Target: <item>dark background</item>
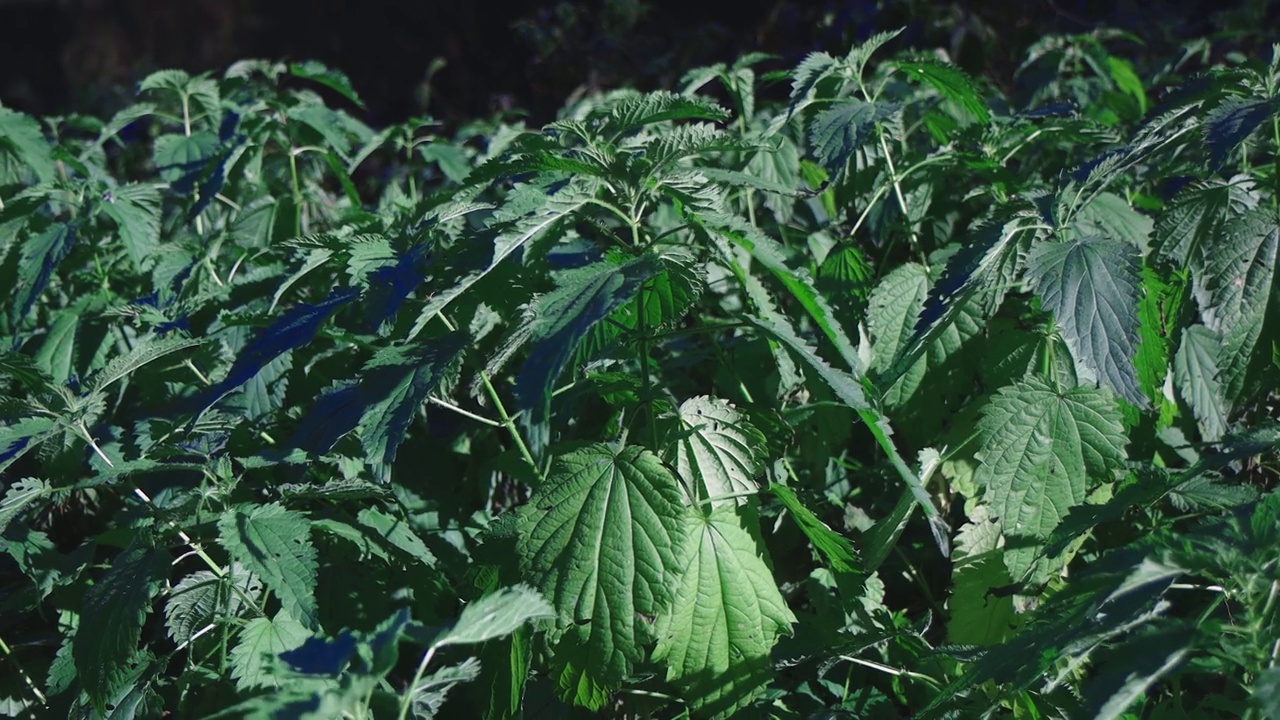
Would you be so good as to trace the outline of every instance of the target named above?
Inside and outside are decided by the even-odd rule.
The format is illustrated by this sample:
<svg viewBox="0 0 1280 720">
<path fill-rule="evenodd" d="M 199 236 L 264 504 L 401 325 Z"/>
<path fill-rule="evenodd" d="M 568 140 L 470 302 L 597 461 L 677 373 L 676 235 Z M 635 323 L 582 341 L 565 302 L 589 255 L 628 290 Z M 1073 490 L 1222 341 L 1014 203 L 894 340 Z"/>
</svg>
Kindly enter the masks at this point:
<svg viewBox="0 0 1280 720">
<path fill-rule="evenodd" d="M 484 2 L 294 0 L 0 0 L 0 103 L 32 114 L 110 113 L 132 98 L 134 83 L 151 71 L 168 67 L 218 72 L 239 58 L 318 60 L 347 73 L 368 104 L 365 120 L 379 126 L 427 113 L 453 123 L 516 107 L 529 111 L 535 124 L 549 120 L 574 90 L 630 86 L 646 89 L 672 86 L 686 70 L 761 49 L 784 57 L 773 68 L 790 68 L 812 49 L 839 53 L 874 32 L 908 26 L 901 44 L 944 48 L 966 69 L 1010 88 L 1027 45 L 1048 33 L 1085 33 L 1103 25 L 1132 31 L 1144 44 L 1133 43 L 1134 52 L 1166 60 L 1178 56 L 1180 38 L 1213 36 L 1216 48 L 1260 52 L 1279 37 L 1280 13 L 1274 0 L 1191 1 L 993 0 L 962 2 L 899 0 L 743 0 L 721 3 L 663 0 L 599 0 L 577 3 L 500 0 Z M 429 69 L 442 60 L 444 66 L 432 76 Z"/>
</svg>

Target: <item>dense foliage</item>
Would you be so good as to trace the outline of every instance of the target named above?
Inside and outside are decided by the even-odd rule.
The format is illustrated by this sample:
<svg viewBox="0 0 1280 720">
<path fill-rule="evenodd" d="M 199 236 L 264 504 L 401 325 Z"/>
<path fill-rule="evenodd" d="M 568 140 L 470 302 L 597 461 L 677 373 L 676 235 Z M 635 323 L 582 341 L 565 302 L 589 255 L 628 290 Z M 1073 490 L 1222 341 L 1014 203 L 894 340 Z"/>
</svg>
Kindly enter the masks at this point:
<svg viewBox="0 0 1280 720">
<path fill-rule="evenodd" d="M 571 705 L 613 716 L 940 717 L 1280 716 L 1280 495 L 1276 491 L 1280 357 L 1280 50 L 1186 76 L 1199 44 L 1167 67 L 1138 67 L 1108 51 L 1108 35 L 1045 38 L 1020 70 L 1035 91 L 1019 106 L 935 55 L 891 56 L 886 32 L 840 56 L 814 53 L 791 72 L 772 72 L 764 55 L 689 72 L 678 93 L 619 91 L 579 98 L 543 129 L 490 120 L 445 135 L 427 118 L 376 132 L 320 95 L 361 104 L 344 75 L 316 64 L 237 63 L 221 79 L 160 71 L 139 85 L 139 101 L 105 122 L 88 117 L 35 119 L 0 107 L 0 285 L 9 290 L 0 320 L 0 505 L 4 711 L 34 717 L 564 717 Z M 790 83 L 785 102 L 766 100 L 778 83 Z"/>
</svg>

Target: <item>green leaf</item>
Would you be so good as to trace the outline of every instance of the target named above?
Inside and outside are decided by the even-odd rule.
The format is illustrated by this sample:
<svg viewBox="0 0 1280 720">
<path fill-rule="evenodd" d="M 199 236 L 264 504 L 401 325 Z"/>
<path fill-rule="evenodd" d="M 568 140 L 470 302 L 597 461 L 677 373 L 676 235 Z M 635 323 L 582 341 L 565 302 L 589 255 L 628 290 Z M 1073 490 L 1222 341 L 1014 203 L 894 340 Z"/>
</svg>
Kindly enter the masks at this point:
<svg viewBox="0 0 1280 720">
<path fill-rule="evenodd" d="M 869 410 L 870 406 L 865 396 L 863 387 L 859 379 L 851 374 L 832 367 L 816 354 L 816 350 L 797 335 L 790 323 L 780 316 L 769 318 L 746 317 L 746 320 L 786 347 L 828 385 L 841 401 L 855 410 Z"/>
<path fill-rule="evenodd" d="M 1199 426 L 1202 438 L 1210 443 L 1221 439 L 1227 431 L 1227 411 L 1219 379 L 1218 360 L 1220 349 L 1219 341 L 1213 332 L 1201 325 L 1194 325 L 1183 330 L 1182 341 L 1173 361 L 1173 379 L 1180 396 L 1186 401 Z"/>
<path fill-rule="evenodd" d="M 652 657 L 667 666 L 667 680 L 681 689 L 684 701 L 701 716 L 727 717 L 750 701 L 768 681 L 773 672 L 769 653 L 780 635 L 790 633 L 790 625 L 797 621 L 780 593 L 754 539 L 741 525 L 733 507 L 720 507 L 708 517 L 689 515 L 685 520 L 691 539 L 681 557 L 678 585 L 670 609 L 659 615 L 656 626 L 658 641 Z"/>
<path fill-rule="evenodd" d="M 359 511 L 357 518 L 359 522 L 371 531 L 370 535 L 382 539 L 404 553 L 409 559 L 430 567 L 436 566 L 436 558 L 424 542 L 413 530 L 407 521 L 395 518 L 376 508 L 367 507 Z"/>
<path fill-rule="evenodd" d="M 218 148 L 218 140 L 211 132 L 199 131 L 188 136 L 173 134 L 161 135 L 154 140 L 153 160 L 162 180 L 170 184 L 175 192 L 184 195 L 192 193 L 203 174 L 207 163 L 216 156 Z"/>
<path fill-rule="evenodd" d="M 855 99 L 846 99 L 819 113 L 812 121 L 809 133 L 809 143 L 818 162 L 833 176 L 843 171 L 850 156 L 862 146 L 877 123 L 893 115 L 901 108 L 893 103 L 871 103 Z"/>
<path fill-rule="evenodd" d="M 18 274 L 16 286 L 10 290 L 12 300 L 7 310 L 11 323 L 17 325 L 28 315 L 32 307 L 51 281 L 59 264 L 68 254 L 77 238 L 78 225 L 68 222 L 56 224 L 41 232 L 28 236 L 22 245 L 18 265 Z"/>
<path fill-rule="evenodd" d="M 219 541 L 234 559 L 262 579 L 279 598 L 285 610 L 309 628 L 318 629 L 316 598 L 317 553 L 310 539 L 310 526 L 305 516 L 274 503 L 254 507 L 248 510 L 227 510 L 218 521 Z"/>
<path fill-rule="evenodd" d="M 1204 136 L 1209 153 L 1211 169 L 1220 169 L 1225 163 L 1230 153 L 1261 125 L 1275 115 L 1280 108 L 1280 98 L 1230 98 L 1221 104 L 1209 111 L 1204 120 L 1203 127 Z"/>
<path fill-rule="evenodd" d="M 1091 202 L 1075 214 L 1072 220 L 1072 230 L 1086 236 L 1096 236 L 1127 242 L 1145 254 L 1148 250 L 1155 224 L 1152 219 L 1132 208 L 1124 198 L 1113 193 L 1105 192 L 1095 197 Z"/>
<path fill-rule="evenodd" d="M 1018 622 L 1012 596 L 992 591 L 1010 586 L 1013 582 L 1003 558 L 1000 525 L 987 519 L 985 506 L 978 506 L 974 521 L 962 527 L 956 537 L 952 574 L 953 587 L 948 603 L 947 641 L 959 645 L 992 645 L 1002 642 L 1012 635 Z"/>
<path fill-rule="evenodd" d="M 94 392 L 100 393 L 114 383 L 130 375 L 142 367 L 161 358 L 179 351 L 201 345 L 202 340 L 177 337 L 149 339 L 139 343 L 127 353 L 112 360 L 95 378 L 92 386 Z"/>
<path fill-rule="evenodd" d="M 1139 385 L 1134 361 L 1138 342 L 1138 296 L 1139 280 L 1132 247 L 1122 242 L 1095 237 L 1081 237 L 1072 241 L 1038 243 L 1027 257 L 1027 274 L 1048 310 L 1052 313 L 1077 362 L 1098 376 L 1099 381 L 1136 406 L 1143 408 L 1150 406 Z"/>
<path fill-rule="evenodd" d="M 506 211 L 495 212 L 493 226 L 501 230 L 494 241 L 490 259 L 461 277 L 450 277 L 447 286 L 435 293 L 422 309 L 408 339 L 416 337 L 429 322 L 436 321 L 437 314 L 530 240 L 541 235 L 584 207 L 595 193 L 595 187 L 586 182 L 570 182 L 548 188 L 531 185 L 519 185 L 507 195 Z"/>
<path fill-rule="evenodd" d="M 340 71 L 332 69 L 317 61 L 311 60 L 301 63 L 291 63 L 288 70 L 293 76 L 319 83 L 333 90 L 354 104 L 362 108 L 366 107 L 354 89 L 348 77 Z"/>
<path fill-rule="evenodd" d="M 516 380 L 516 392 L 522 407 L 532 409 L 525 424 L 530 430 L 530 443 L 535 454 L 540 454 L 549 439 L 550 398 L 553 387 L 581 341 L 593 327 L 631 298 L 647 280 L 662 270 L 661 263 L 651 254 L 646 254 L 622 265 L 605 262 L 561 273 L 558 278 L 561 287 L 537 299 L 532 310 L 532 321 L 529 327 L 531 351 Z"/>
<path fill-rule="evenodd" d="M 923 60 L 915 62 L 901 62 L 896 64 L 912 80 L 921 81 L 933 87 L 943 97 L 954 102 L 977 121 L 985 125 L 990 123 L 990 112 L 982 98 L 977 86 L 969 76 L 957 67 L 937 60 Z"/>
<path fill-rule="evenodd" d="M 832 569 L 838 572 L 857 573 L 861 570 L 856 552 L 848 539 L 831 528 L 808 509 L 792 489 L 784 485 L 772 484 L 768 488 L 782 503 L 793 520 Z"/>
<path fill-rule="evenodd" d="M 1164 258 L 1177 268 L 1185 267 L 1194 262 L 1202 266 L 1204 253 L 1213 251 L 1218 237 L 1240 217 L 1258 205 L 1260 198 L 1249 176 L 1238 176 L 1228 181 L 1212 180 L 1197 183 L 1177 195 L 1160 217 L 1154 231 L 1155 246 L 1152 253 Z"/>
<path fill-rule="evenodd" d="M 1229 407 L 1234 407 L 1247 391 L 1246 376 L 1255 358 L 1264 326 L 1275 319 L 1275 298 L 1277 294 L 1277 252 L 1280 245 L 1280 227 L 1272 211 L 1260 209 L 1248 213 L 1226 225 L 1224 234 L 1214 238 L 1212 247 L 1202 247 L 1203 257 L 1191 264 L 1195 280 L 1193 289 L 1206 326 L 1219 334 L 1221 346 L 1218 364 L 1223 392 Z"/>
<path fill-rule="evenodd" d="M 117 187 L 104 192 L 99 206 L 103 212 L 113 219 L 118 228 L 120 238 L 135 268 L 140 271 L 145 270 L 160 244 L 161 196 L 158 185 L 137 183 Z"/>
<path fill-rule="evenodd" d="M 567 672 L 561 672 L 561 695 L 585 707 L 598 708 L 644 656 L 641 647 L 649 635 L 642 617 L 654 617 L 668 607 L 689 531 L 679 484 L 656 456 L 641 447 L 628 447 L 615 451 L 597 443 L 557 458 L 545 482 L 519 511 L 519 563 L 523 576 L 550 599 L 558 614 L 556 656 Z"/>
<path fill-rule="evenodd" d="M 729 119 L 729 113 L 718 105 L 706 99 L 675 94 L 667 91 L 621 95 L 620 99 L 596 111 L 603 119 L 601 134 L 612 138 L 654 123 L 672 120 L 704 120 L 723 121 Z"/>
<path fill-rule="evenodd" d="M 240 629 L 235 645 L 229 654 L 231 676 L 240 692 L 260 688 L 286 688 L 287 679 L 278 677 L 270 671 L 273 661 L 279 654 L 300 647 L 311 635 L 307 628 L 291 617 L 287 611 L 281 610 L 274 618 L 258 617 L 252 619 Z"/>
<path fill-rule="evenodd" d="M 35 358 L 38 367 L 55 383 L 65 384 L 76 370 L 75 359 L 75 340 L 80 318 L 79 312 L 67 311 L 56 316 Z"/>
<path fill-rule="evenodd" d="M 261 592 L 261 585 L 254 577 L 239 567 L 234 579 L 217 575 L 206 569 L 186 576 L 171 589 L 164 611 L 165 622 L 170 638 L 180 645 L 185 645 L 217 622 L 238 616 L 243 606 L 245 598 L 256 599 Z"/>
<path fill-rule="evenodd" d="M 455 333 L 428 343 L 383 349 L 364 367 L 361 390 L 378 399 L 365 409 L 359 424 L 362 444 L 368 461 L 388 466 L 395 460 L 399 446 L 406 437 L 408 428 L 429 394 L 437 388 L 462 351 L 465 339 L 461 334 Z"/>
<path fill-rule="evenodd" d="M 118 554 L 107 573 L 87 590 L 83 599 L 83 607 L 92 609 L 92 615 L 84 618 L 76 631 L 72 650 L 77 673 L 86 694 L 100 712 L 122 687 L 139 655 L 139 643 L 142 626 L 155 598 L 168 575 L 171 558 L 166 551 L 135 547 Z"/>
<path fill-rule="evenodd" d="M 752 425 L 743 414 L 726 401 L 706 396 L 700 396 L 684 401 L 678 411 L 676 438 L 671 454 L 679 476 L 686 484 L 686 489 L 695 501 L 711 500 L 713 506 L 744 504 L 746 497 L 722 498 L 718 496 L 759 491 L 757 476 L 763 469 L 766 442 L 763 434 Z"/>
<path fill-rule="evenodd" d="M 35 478 L 23 478 L 11 484 L 0 501 L 0 535 L 2 535 L 12 521 L 18 518 L 29 509 L 38 501 L 57 492 L 46 480 Z"/>
<path fill-rule="evenodd" d="M 460 644 L 477 644 L 512 634 L 525 624 L 556 617 L 556 612 L 540 594 L 528 586 L 517 585 L 496 591 L 466 605 L 454 625 L 435 642 L 436 646 Z"/>
<path fill-rule="evenodd" d="M 792 72 L 792 86 L 787 116 L 789 117 L 803 102 L 809 99 L 820 81 L 830 76 L 838 67 L 835 58 L 825 52 L 810 52 Z"/>
<path fill-rule="evenodd" d="M 773 238 L 736 216 L 728 215 L 697 215 L 694 220 L 710 232 L 715 232 L 751 253 L 752 258 L 768 269 L 800 304 L 835 348 L 840 357 L 849 368 L 862 372 L 862 362 L 847 334 L 840 325 L 835 312 L 825 297 L 815 289 L 813 278 L 807 270 L 792 269 L 787 262 L 785 248 Z"/>
<path fill-rule="evenodd" d="M 40 182 L 52 182 L 58 177 L 50 145 L 45 139 L 37 121 L 24 114 L 0 107 L 0 150 L 7 150 L 15 154 L 19 160 L 30 168 Z"/>
<path fill-rule="evenodd" d="M 880 373 L 891 367 L 900 352 L 911 338 L 920 312 L 930 288 L 928 271 L 919 263 L 906 263 L 897 267 L 884 276 L 870 295 L 867 317 L 868 329 L 872 336 L 874 357 L 871 368 L 875 372 Z"/>
<path fill-rule="evenodd" d="M 975 480 L 984 490 L 984 500 L 1007 537 L 1043 539 L 1063 520 L 1070 509 L 1081 504 L 1097 481 L 1110 479 L 1109 472 L 1124 464 L 1126 439 L 1120 414 L 1111 398 L 1097 389 L 1082 386 L 1061 391 L 1040 378 L 1032 378 L 1002 389 L 986 404 L 978 428 L 982 444 Z M 1014 580 L 1020 580 L 1023 568 L 1007 557 Z"/>
</svg>

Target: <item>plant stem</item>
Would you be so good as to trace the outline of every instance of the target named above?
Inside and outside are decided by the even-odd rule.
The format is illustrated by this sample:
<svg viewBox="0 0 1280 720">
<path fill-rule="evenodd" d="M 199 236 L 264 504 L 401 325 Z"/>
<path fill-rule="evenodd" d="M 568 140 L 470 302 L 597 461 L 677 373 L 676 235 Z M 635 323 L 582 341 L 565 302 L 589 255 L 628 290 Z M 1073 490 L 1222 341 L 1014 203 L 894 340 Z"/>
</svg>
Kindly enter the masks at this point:
<svg viewBox="0 0 1280 720">
<path fill-rule="evenodd" d="M 45 696 L 36 685 L 30 676 L 23 667 L 20 661 L 3 638 L 0 638 L 0 649 L 9 657 L 18 673 L 19 673 L 30 690 L 42 706 L 47 706 L 48 702 Z"/>
<path fill-rule="evenodd" d="M 642 283 L 635 301 L 637 318 L 636 328 L 638 337 L 637 348 L 641 369 L 642 389 L 647 418 L 650 447 L 654 452 L 658 451 L 658 443 L 657 426 L 653 403 L 653 392 L 650 363 L 649 348 L 649 341 L 645 300 L 646 283 Z"/>
<path fill-rule="evenodd" d="M 424 654 L 406 691 L 404 696 L 401 700 L 400 711 L 398 716 L 398 720 L 404 720 L 407 718 L 414 694 L 421 679 L 438 646 L 432 645 Z"/>
<path fill-rule="evenodd" d="M 544 479 L 543 474 L 526 443 L 516 427 L 514 420 L 510 415 L 487 374 L 483 370 L 479 370 L 479 376 L 489 398 L 493 402 L 501 420 L 500 425 L 506 428 L 522 457 L 531 468 L 535 476 L 541 483 Z M 441 312 L 436 314 L 451 332 L 456 331 L 456 326 Z"/>
</svg>

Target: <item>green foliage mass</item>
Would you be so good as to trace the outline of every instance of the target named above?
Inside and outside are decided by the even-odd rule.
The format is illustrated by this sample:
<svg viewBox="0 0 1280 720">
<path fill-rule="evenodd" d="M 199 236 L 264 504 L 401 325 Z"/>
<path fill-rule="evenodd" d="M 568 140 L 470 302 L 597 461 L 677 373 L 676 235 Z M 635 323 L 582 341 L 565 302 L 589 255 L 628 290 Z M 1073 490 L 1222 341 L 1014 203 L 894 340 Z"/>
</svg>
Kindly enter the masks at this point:
<svg viewBox="0 0 1280 720">
<path fill-rule="evenodd" d="M 1024 64 L 1026 108 L 941 58 L 893 53 L 896 33 L 880 33 L 842 56 L 814 52 L 792 70 L 763 55 L 688 72 L 677 92 L 615 91 L 581 96 L 541 129 L 500 117 L 445 131 L 428 117 L 377 130 L 356 119 L 361 100 L 344 75 L 317 63 L 240 62 L 219 76 L 159 71 L 115 117 L 34 118 L 0 107 L 0 516 L 0 709 L 20 717 L 708 717 L 1276 717 L 1280 710 L 1280 515 L 1276 455 L 1280 442 L 1280 50 L 1191 72 L 1183 61 L 1147 67 L 1112 54 L 1111 35 L 1045 38 Z"/>
</svg>

